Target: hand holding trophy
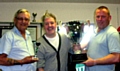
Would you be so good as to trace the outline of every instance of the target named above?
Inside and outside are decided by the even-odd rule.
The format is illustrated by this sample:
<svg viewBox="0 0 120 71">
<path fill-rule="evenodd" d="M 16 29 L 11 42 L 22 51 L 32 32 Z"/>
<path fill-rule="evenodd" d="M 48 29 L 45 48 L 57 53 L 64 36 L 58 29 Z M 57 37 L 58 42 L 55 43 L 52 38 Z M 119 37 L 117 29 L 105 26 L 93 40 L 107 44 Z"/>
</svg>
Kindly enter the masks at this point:
<svg viewBox="0 0 120 71">
<path fill-rule="evenodd" d="M 73 48 L 74 54 L 81 54 L 82 50 L 81 49 L 80 44 L 73 44 Z"/>
</svg>

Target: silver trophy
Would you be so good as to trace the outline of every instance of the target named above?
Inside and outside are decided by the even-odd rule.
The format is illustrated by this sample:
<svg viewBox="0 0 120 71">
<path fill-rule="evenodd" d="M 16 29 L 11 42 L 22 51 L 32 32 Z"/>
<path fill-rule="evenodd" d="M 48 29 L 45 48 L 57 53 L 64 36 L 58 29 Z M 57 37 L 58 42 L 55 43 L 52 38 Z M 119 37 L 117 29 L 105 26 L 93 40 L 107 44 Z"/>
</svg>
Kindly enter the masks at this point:
<svg viewBox="0 0 120 71">
<path fill-rule="evenodd" d="M 80 41 L 81 41 L 82 35 L 84 24 L 85 23 L 81 23 L 78 21 L 71 21 L 67 23 L 67 26 L 69 30 L 68 33 L 69 38 L 73 41 L 73 44 L 78 45 L 79 45 Z M 81 50 L 76 50 L 78 51 L 74 51 L 74 54 L 80 54 L 81 52 Z"/>
<path fill-rule="evenodd" d="M 73 41 L 73 44 L 80 45 L 79 43 L 80 43 L 82 36 L 84 25 L 84 23 L 82 23 L 79 21 L 71 21 L 66 23 L 68 28 L 68 32 L 67 30 L 68 34 L 67 34 L 69 38 Z M 81 53 L 81 50 L 76 50 L 78 51 L 73 51 L 73 53 L 69 53 L 68 56 L 68 70 L 71 71 L 76 71 L 75 67 L 76 65 L 77 64 L 82 62 L 86 60 L 87 60 L 87 54 L 85 53 Z"/>
</svg>

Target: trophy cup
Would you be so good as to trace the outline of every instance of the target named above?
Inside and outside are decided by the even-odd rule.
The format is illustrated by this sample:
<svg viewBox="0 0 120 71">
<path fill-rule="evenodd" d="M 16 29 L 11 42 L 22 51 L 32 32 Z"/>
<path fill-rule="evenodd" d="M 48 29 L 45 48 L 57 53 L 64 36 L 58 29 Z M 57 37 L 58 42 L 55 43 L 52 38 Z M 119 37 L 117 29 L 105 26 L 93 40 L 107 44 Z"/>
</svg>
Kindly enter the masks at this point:
<svg viewBox="0 0 120 71">
<path fill-rule="evenodd" d="M 35 54 L 34 57 L 37 58 L 37 54 L 38 48 L 40 45 L 40 43 L 35 41 L 33 42 L 34 46 L 34 50 Z"/>
<path fill-rule="evenodd" d="M 36 19 L 37 13 L 32 13 L 33 18 L 32 22 L 36 22 L 35 17 Z"/>
<path fill-rule="evenodd" d="M 84 25 L 85 24 L 78 22 L 80 21 L 71 21 L 66 23 L 68 27 L 69 31 L 68 35 L 69 37 L 73 42 L 73 44 L 77 45 L 81 45 L 79 44 L 80 42 L 82 37 L 82 33 Z M 81 53 L 81 50 L 76 50 L 78 51 L 73 51 L 73 55 L 72 53 L 68 53 L 68 71 L 76 71 L 75 67 L 76 65 L 77 64 L 82 62 L 86 60 L 87 60 L 87 54 L 85 53 Z"/>
</svg>

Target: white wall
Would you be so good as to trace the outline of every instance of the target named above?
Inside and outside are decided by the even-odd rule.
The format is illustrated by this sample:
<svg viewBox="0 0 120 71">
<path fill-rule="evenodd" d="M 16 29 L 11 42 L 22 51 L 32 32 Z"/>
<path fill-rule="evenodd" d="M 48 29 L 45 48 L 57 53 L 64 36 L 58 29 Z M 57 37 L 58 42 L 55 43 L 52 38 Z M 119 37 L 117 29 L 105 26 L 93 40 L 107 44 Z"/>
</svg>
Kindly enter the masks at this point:
<svg viewBox="0 0 120 71">
<path fill-rule="evenodd" d="M 118 21 L 118 25 L 120 26 L 120 5 L 118 8 L 118 13 L 117 11 L 118 17 L 118 19 L 117 17 Z"/>
<path fill-rule="evenodd" d="M 98 6 L 103 5 L 107 6 L 110 10 L 111 11 L 112 19 L 111 24 L 115 27 L 117 28 L 119 24 L 120 26 L 120 13 L 118 16 L 118 14 L 120 11 L 120 5 L 116 4 L 103 4 L 87 3 L 52 3 L 36 2 L 1 2 L 0 5 L 0 21 L 4 22 L 8 21 L 6 22 L 11 22 L 13 19 L 14 14 L 17 10 L 21 8 L 25 8 L 29 10 L 31 13 L 35 12 L 39 13 L 38 14 L 36 18 L 37 21 L 40 21 L 41 16 L 45 13 L 46 9 L 47 10 L 52 13 L 56 15 L 58 20 L 60 20 L 64 22 L 72 20 L 82 20 L 84 21 L 88 19 L 93 23 L 94 22 L 93 15 L 94 11 Z M 32 20 L 32 17 L 31 18 Z"/>
</svg>

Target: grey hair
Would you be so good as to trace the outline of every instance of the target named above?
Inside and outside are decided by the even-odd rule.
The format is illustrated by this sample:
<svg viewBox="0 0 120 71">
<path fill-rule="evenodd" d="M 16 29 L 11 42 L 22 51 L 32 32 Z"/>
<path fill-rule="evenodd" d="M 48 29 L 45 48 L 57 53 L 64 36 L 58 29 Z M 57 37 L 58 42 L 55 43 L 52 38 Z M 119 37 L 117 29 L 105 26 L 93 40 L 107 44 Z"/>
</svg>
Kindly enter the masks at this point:
<svg viewBox="0 0 120 71">
<path fill-rule="evenodd" d="M 29 11 L 26 9 L 19 9 L 16 13 L 15 12 L 14 19 L 18 16 L 18 14 L 27 12 L 30 16 L 30 14 Z"/>
</svg>

